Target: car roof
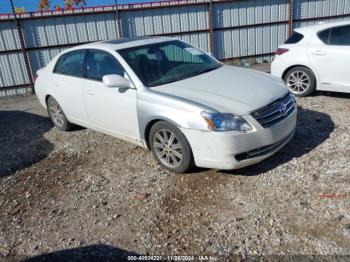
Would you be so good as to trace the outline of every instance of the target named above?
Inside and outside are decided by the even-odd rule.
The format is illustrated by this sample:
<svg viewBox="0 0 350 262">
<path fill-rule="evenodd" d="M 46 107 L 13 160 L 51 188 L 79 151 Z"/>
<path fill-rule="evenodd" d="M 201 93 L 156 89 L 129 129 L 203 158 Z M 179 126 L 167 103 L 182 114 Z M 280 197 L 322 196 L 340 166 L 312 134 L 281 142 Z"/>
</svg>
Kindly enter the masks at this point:
<svg viewBox="0 0 350 262">
<path fill-rule="evenodd" d="M 101 49 L 113 51 L 122 49 L 127 48 L 135 47 L 149 44 L 165 42 L 166 41 L 175 40 L 174 38 L 166 37 L 154 37 L 145 36 L 141 37 L 123 38 L 118 39 L 95 42 L 90 43 L 77 46 L 72 48 L 66 51 L 69 51 L 87 48 L 96 49 Z"/>
<path fill-rule="evenodd" d="M 320 31 L 335 27 L 340 26 L 346 25 L 350 25 L 350 20 L 344 20 L 346 21 L 341 21 L 325 23 L 320 23 L 315 25 L 304 27 L 298 28 L 293 31 L 295 31 L 304 34 L 312 33 L 316 33 Z"/>
</svg>

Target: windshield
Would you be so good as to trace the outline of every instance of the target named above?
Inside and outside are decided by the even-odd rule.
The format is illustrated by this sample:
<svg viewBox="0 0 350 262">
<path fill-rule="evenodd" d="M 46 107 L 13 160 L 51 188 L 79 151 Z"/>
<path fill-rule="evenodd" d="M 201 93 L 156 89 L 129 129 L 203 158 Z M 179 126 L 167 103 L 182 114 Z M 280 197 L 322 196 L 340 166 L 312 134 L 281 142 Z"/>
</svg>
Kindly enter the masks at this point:
<svg viewBox="0 0 350 262">
<path fill-rule="evenodd" d="M 174 41 L 163 42 L 159 43 L 118 50 L 118 52 L 125 60 L 144 84 L 145 86 L 150 87 L 161 85 L 168 83 L 177 81 L 195 76 L 221 67 L 222 65 L 213 58 L 202 51 L 190 45 L 175 39 Z"/>
</svg>

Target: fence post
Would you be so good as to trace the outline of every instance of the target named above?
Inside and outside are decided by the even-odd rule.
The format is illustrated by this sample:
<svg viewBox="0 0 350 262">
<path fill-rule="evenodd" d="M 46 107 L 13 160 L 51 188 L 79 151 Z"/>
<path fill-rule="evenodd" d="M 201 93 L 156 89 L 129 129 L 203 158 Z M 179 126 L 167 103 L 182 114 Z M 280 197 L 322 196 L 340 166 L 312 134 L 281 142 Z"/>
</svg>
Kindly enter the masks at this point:
<svg viewBox="0 0 350 262">
<path fill-rule="evenodd" d="M 293 20 L 294 12 L 294 0 L 288 0 L 289 11 L 288 16 L 288 32 L 289 36 L 291 36 L 293 31 L 293 22 L 294 18 Z"/>
<path fill-rule="evenodd" d="M 115 12 L 117 32 L 117 36 L 118 38 L 122 38 L 123 37 L 121 28 L 120 17 L 118 7 L 118 0 L 115 0 Z"/>
<path fill-rule="evenodd" d="M 214 50 L 213 37 L 213 5 L 212 0 L 209 1 L 208 10 L 208 15 L 209 33 L 209 46 L 211 54 L 214 55 Z"/>
<path fill-rule="evenodd" d="M 12 12 L 14 16 L 14 20 L 16 25 L 17 30 L 21 48 L 27 73 L 30 84 L 31 85 L 32 93 L 34 93 L 34 85 L 33 76 L 31 68 L 29 61 L 28 54 L 26 49 L 24 37 L 23 32 L 20 21 L 18 18 L 14 7 L 13 0 L 10 0 L 11 8 L 12 8 Z"/>
</svg>

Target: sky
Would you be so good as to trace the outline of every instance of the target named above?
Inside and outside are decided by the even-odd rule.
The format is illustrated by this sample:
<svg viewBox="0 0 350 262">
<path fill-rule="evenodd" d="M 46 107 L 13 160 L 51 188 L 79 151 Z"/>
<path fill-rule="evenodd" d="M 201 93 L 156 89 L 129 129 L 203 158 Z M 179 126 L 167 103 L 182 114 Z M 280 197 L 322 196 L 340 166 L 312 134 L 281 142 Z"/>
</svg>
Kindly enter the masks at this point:
<svg viewBox="0 0 350 262">
<path fill-rule="evenodd" d="M 24 7 L 27 12 L 37 11 L 39 6 L 40 0 L 13 0 L 14 2 L 15 7 Z M 85 0 L 88 6 L 114 5 L 115 1 L 115 0 Z M 9 13 L 11 12 L 10 1 L 8 0 L 0 0 L 0 13 Z M 64 5 L 64 0 L 50 0 L 50 7 L 53 9 L 55 5 L 60 5 L 62 8 Z M 119 5 L 120 4 L 130 3 L 141 2 L 148 2 L 152 0 L 118 0 Z"/>
</svg>

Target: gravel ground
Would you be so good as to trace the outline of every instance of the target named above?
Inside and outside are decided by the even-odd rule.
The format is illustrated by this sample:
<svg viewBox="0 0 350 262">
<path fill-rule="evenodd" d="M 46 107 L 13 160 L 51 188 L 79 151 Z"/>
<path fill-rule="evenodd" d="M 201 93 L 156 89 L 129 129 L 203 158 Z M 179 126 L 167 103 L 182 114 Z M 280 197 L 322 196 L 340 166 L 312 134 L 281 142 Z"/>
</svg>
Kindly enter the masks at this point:
<svg viewBox="0 0 350 262">
<path fill-rule="evenodd" d="M 332 259 L 339 255 L 350 255 L 350 117 L 350 95 L 321 93 L 309 98 L 298 99 L 299 110 L 297 131 L 294 139 L 277 154 L 261 163 L 245 169 L 229 171 L 195 169 L 191 174 L 180 175 L 168 172 L 159 167 L 148 151 L 106 135 L 85 129 L 62 133 L 52 126 L 44 110 L 33 96 L 0 99 L 0 258 L 16 260 L 29 258 L 33 261 L 41 260 L 100 259 L 122 258 L 129 254 L 154 255 L 213 255 L 220 261 L 229 260 L 234 256 L 250 258 L 255 255 L 327 255 L 326 259 Z M 337 257 L 343 261 L 347 257 Z"/>
</svg>

